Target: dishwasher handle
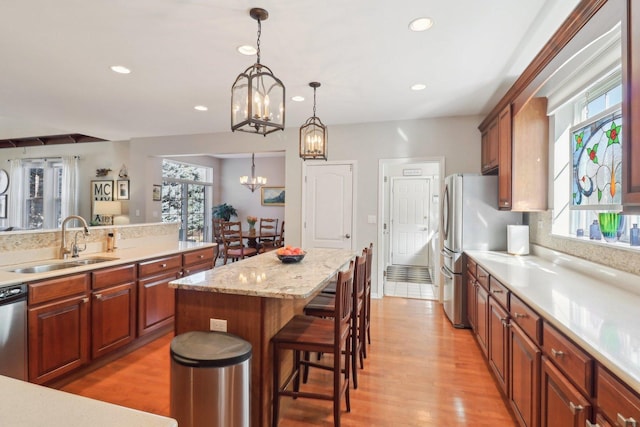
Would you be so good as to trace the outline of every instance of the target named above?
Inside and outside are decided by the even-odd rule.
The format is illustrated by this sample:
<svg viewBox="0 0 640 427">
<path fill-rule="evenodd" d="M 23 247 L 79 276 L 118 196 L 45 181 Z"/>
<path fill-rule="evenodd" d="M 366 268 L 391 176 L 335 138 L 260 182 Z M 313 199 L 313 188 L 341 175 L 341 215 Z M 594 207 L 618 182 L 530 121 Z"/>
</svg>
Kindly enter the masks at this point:
<svg viewBox="0 0 640 427">
<path fill-rule="evenodd" d="M 16 285 L 0 286 L 0 306 L 18 301 L 23 300 L 27 298 L 28 286 L 25 284 L 18 284 Z"/>
</svg>

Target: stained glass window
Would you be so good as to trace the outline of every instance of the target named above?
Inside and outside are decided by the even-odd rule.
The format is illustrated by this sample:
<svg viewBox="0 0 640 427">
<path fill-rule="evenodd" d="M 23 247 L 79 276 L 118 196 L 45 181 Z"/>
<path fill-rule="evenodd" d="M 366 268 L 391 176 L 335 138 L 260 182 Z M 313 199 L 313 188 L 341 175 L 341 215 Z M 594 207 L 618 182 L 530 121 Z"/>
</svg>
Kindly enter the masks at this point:
<svg viewBox="0 0 640 427">
<path fill-rule="evenodd" d="M 622 125 L 622 115 L 619 107 L 614 107 L 574 127 L 570 133 L 571 142 L 572 180 L 572 196 L 571 209 L 587 209 L 620 210 L 622 187 L 622 140 L 621 135 Z"/>
</svg>

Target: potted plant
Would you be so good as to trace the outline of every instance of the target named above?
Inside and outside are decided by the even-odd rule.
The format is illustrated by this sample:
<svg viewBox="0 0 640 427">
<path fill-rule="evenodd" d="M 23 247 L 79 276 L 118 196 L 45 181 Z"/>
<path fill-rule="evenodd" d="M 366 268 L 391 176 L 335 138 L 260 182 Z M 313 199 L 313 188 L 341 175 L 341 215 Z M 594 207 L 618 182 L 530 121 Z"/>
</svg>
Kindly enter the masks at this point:
<svg viewBox="0 0 640 427">
<path fill-rule="evenodd" d="M 214 217 L 217 218 L 223 219 L 226 221 L 230 220 L 231 216 L 237 216 L 237 212 L 234 207 L 225 203 L 223 203 L 214 207 L 212 212 Z"/>
</svg>

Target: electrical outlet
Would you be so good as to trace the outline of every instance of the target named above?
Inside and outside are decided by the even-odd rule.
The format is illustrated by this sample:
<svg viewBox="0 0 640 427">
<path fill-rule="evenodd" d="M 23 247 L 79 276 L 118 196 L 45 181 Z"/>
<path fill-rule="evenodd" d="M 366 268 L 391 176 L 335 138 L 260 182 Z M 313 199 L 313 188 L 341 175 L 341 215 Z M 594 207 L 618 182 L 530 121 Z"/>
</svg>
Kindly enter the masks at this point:
<svg viewBox="0 0 640 427">
<path fill-rule="evenodd" d="M 228 332 L 227 331 L 227 320 L 221 319 L 217 319 L 211 318 L 210 321 L 210 331 Z"/>
</svg>

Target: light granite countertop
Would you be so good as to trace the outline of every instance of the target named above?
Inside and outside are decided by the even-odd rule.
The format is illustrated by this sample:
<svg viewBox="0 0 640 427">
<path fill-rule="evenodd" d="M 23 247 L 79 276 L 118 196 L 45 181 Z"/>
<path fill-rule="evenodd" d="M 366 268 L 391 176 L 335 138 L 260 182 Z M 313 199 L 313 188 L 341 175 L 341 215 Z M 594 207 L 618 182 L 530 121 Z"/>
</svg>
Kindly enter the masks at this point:
<svg viewBox="0 0 640 427">
<path fill-rule="evenodd" d="M 179 289 L 253 296 L 275 298 L 308 298 L 321 287 L 328 283 L 335 273 L 337 268 L 347 268 L 349 261 L 355 257 L 355 252 L 350 250 L 319 248 L 314 248 L 307 251 L 303 260 L 297 263 L 284 264 L 277 257 L 275 251 L 269 252 L 232 263 L 170 282 L 169 286 Z"/>
<path fill-rule="evenodd" d="M 58 427 L 120 427 L 125 426 L 148 427 L 177 427 L 178 423 L 173 419 L 96 400 L 56 390 L 0 375 L 0 400 L 2 407 L 0 414 L 0 425 L 15 427 L 33 427 L 37 426 Z"/>
<path fill-rule="evenodd" d="M 501 252 L 465 251 L 476 261 L 551 324 L 578 344 L 599 362 L 614 373 L 636 391 L 640 393 L 640 328 L 636 325 L 640 308 L 640 277 L 539 247 L 536 255 L 514 256 Z"/>
<path fill-rule="evenodd" d="M 217 243 L 204 243 L 173 241 L 158 241 L 154 242 L 142 239 L 131 247 L 119 248 L 112 252 L 103 252 L 83 253 L 79 258 L 57 259 L 46 259 L 24 263 L 17 263 L 0 267 L 0 286 L 22 283 L 87 271 L 154 258 L 207 247 L 216 247 Z M 101 257 L 113 259 L 108 261 L 40 273 L 18 273 L 10 271 L 18 268 L 36 265 L 61 263 L 76 260 L 80 260 L 93 257 Z"/>
</svg>

